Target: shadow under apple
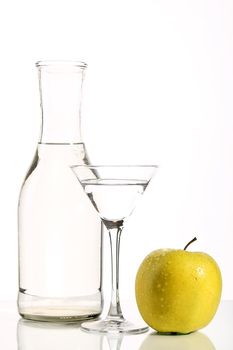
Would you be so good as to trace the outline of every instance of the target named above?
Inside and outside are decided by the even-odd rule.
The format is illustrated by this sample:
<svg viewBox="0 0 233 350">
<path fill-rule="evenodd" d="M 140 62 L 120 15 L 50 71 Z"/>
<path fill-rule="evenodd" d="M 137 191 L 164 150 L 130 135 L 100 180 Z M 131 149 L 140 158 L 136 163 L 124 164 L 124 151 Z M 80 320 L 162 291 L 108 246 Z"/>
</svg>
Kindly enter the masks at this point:
<svg viewBox="0 0 233 350">
<path fill-rule="evenodd" d="M 209 338 L 205 334 L 200 332 L 196 332 L 185 335 L 167 335 L 156 333 L 155 332 L 148 335 L 140 346 L 139 350 L 197 350 L 216 350 L 213 344 Z"/>
</svg>

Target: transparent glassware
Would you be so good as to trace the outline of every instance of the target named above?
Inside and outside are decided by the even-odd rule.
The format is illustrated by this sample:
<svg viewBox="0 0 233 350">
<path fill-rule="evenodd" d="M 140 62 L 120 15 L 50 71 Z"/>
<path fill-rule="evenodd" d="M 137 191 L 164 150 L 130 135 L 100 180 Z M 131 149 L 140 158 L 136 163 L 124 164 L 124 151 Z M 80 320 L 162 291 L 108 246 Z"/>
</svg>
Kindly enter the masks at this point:
<svg viewBox="0 0 233 350">
<path fill-rule="evenodd" d="M 42 119 L 41 135 L 35 155 L 22 186 L 19 199 L 18 212 L 19 276 L 18 310 L 24 318 L 35 320 L 54 321 L 72 321 L 97 316 L 101 313 L 103 304 L 101 288 L 102 280 L 102 237 L 101 220 L 97 218 L 94 210 L 83 192 L 81 185 L 77 186 L 77 182 L 70 170 L 70 164 L 89 164 L 88 157 L 81 135 L 81 110 L 82 88 L 85 70 L 87 66 L 84 62 L 43 61 L 37 63 L 41 99 Z"/>
<path fill-rule="evenodd" d="M 135 334 L 147 331 L 148 327 L 144 325 L 136 325 L 126 320 L 123 316 L 120 303 L 119 288 L 119 262 L 120 240 L 121 234 L 126 220 L 131 214 L 140 198 L 146 189 L 157 168 L 157 165 L 142 165 L 132 166 L 117 165 L 113 166 L 105 165 L 74 165 L 71 168 L 100 217 L 109 234 L 111 251 L 112 290 L 110 307 L 106 318 L 102 320 L 82 323 L 81 326 L 85 331 L 117 334 L 120 333 L 130 333 Z M 89 170 L 89 174 L 87 176 L 87 170 Z"/>
</svg>

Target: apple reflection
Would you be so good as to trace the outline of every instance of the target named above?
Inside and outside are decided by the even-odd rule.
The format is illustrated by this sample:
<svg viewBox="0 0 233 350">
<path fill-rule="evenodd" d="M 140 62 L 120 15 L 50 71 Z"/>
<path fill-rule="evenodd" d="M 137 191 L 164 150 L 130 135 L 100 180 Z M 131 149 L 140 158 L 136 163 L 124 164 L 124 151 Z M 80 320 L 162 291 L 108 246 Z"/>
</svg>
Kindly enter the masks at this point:
<svg viewBox="0 0 233 350">
<path fill-rule="evenodd" d="M 102 350 L 103 336 L 96 334 L 91 334 L 84 332 L 80 329 L 80 324 L 61 324 L 57 323 L 37 322 L 20 319 L 18 322 L 17 332 L 18 350 L 87 350 Z"/>
<path fill-rule="evenodd" d="M 188 350 L 216 350 L 213 344 L 208 337 L 204 334 L 200 332 L 195 332 L 190 334 L 184 335 L 166 335 L 155 333 L 148 335 L 141 345 L 139 349 L 140 350 Z"/>
</svg>

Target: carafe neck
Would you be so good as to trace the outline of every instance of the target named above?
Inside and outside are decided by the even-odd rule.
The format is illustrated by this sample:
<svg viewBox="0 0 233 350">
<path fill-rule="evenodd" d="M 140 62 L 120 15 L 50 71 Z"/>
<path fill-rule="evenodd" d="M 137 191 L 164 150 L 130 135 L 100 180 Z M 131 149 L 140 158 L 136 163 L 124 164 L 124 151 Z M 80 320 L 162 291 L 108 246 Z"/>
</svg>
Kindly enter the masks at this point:
<svg viewBox="0 0 233 350">
<path fill-rule="evenodd" d="M 79 62 L 41 61 L 36 64 L 38 69 L 41 104 L 42 120 L 40 140 L 40 143 L 51 144 L 73 144 L 82 143 L 81 130 L 81 112 L 82 86 L 84 78 L 84 74 L 86 67 L 86 63 Z"/>
</svg>

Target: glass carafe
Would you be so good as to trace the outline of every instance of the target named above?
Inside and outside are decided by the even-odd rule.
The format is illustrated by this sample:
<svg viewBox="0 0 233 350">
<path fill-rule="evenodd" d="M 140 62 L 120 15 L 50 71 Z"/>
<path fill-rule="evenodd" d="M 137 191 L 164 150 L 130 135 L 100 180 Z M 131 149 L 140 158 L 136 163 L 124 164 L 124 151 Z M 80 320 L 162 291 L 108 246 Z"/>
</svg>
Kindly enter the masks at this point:
<svg viewBox="0 0 233 350">
<path fill-rule="evenodd" d="M 38 69 L 42 115 L 42 123 L 40 140 L 31 166 L 26 176 L 20 193 L 18 213 L 19 241 L 19 283 L 18 306 L 19 312 L 24 318 L 36 320 L 57 321 L 84 319 L 99 315 L 102 310 L 101 277 L 102 241 L 102 231 L 100 221 L 86 196 L 71 170 L 69 165 L 76 164 L 89 164 L 85 146 L 82 140 L 80 131 L 82 86 L 86 64 L 81 62 L 40 61 L 36 65 Z"/>
</svg>

